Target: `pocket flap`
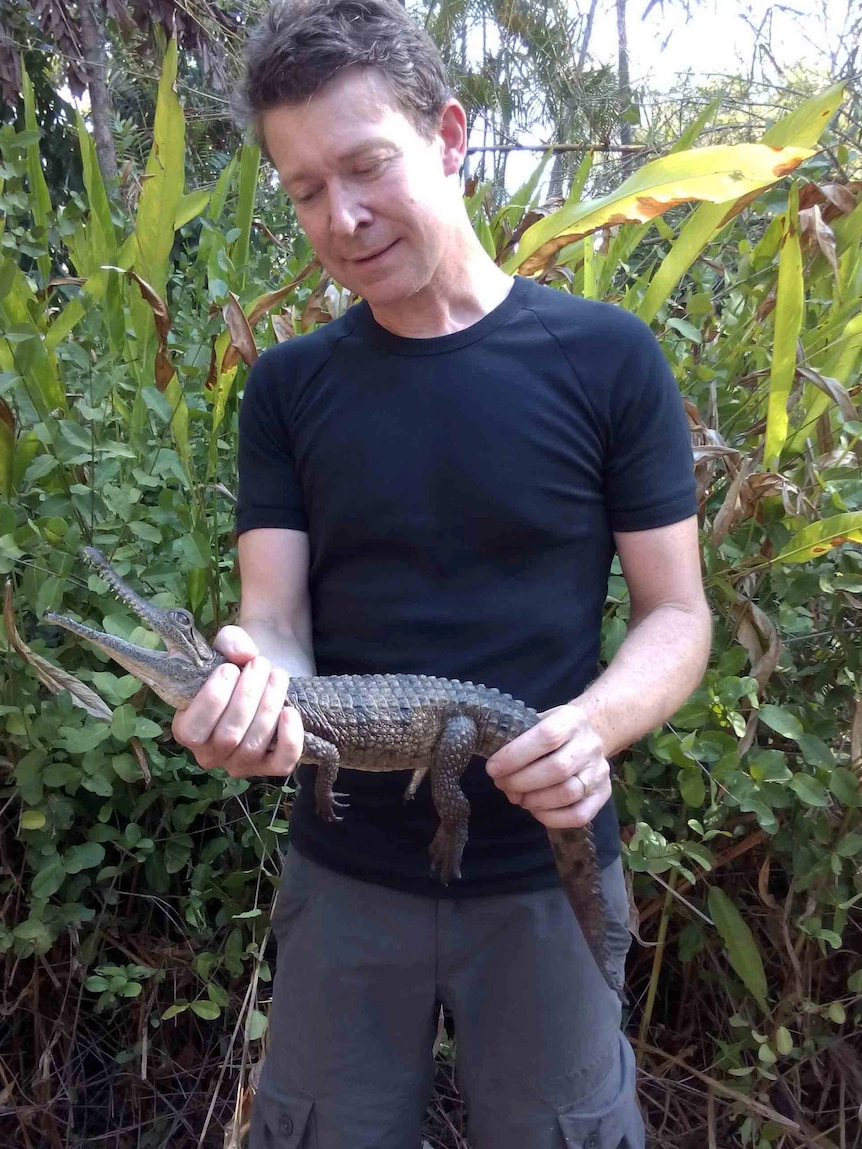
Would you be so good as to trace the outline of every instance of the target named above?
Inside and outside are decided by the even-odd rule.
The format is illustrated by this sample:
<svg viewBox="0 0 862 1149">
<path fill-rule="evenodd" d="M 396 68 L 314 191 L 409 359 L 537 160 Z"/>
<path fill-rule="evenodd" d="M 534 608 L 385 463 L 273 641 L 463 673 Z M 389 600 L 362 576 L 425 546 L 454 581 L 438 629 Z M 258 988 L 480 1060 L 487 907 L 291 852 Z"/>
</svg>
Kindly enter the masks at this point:
<svg viewBox="0 0 862 1149">
<path fill-rule="evenodd" d="M 251 1125 L 251 1144 L 262 1149 L 300 1149 L 313 1107 L 313 1099 L 307 1095 L 273 1086 L 264 1079 L 253 1102 Z"/>
</svg>

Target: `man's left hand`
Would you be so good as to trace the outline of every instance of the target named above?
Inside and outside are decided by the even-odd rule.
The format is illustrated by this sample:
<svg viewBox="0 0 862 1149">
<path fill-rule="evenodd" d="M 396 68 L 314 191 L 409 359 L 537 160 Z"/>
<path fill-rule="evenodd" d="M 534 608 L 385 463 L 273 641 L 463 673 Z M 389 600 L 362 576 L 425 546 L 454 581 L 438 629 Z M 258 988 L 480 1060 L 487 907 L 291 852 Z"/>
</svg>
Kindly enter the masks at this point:
<svg viewBox="0 0 862 1149">
<path fill-rule="evenodd" d="M 488 773 L 513 804 L 520 805 L 548 828 L 578 827 L 588 824 L 611 796 L 610 767 L 603 753 L 602 743 L 587 714 L 577 703 L 570 703 L 542 713 L 538 724 L 493 755 L 487 762 Z"/>
</svg>

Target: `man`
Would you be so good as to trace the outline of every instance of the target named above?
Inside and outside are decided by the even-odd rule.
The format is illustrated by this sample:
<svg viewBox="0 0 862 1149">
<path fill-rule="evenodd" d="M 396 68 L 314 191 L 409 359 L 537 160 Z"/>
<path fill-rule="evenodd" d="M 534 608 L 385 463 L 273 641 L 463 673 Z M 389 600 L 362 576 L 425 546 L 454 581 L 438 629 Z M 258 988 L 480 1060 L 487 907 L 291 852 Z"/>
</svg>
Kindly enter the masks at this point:
<svg viewBox="0 0 862 1149">
<path fill-rule="evenodd" d="M 240 418 L 238 529 L 242 581 L 241 626 L 225 628 L 216 644 L 228 658 L 173 726 L 203 767 L 222 766 L 232 775 L 289 775 L 302 749 L 301 721 L 283 705 L 289 675 L 411 671 L 486 682 L 547 711 L 539 724 L 488 762 L 474 761 L 462 779 L 472 810 L 462 878 L 444 889 L 430 877 L 427 851 L 436 823 L 426 783 L 406 806 L 404 775 L 340 774 L 350 807 L 337 825 L 316 817 L 310 785 L 300 786 L 273 927 L 279 945 L 269 1052 L 254 1110 L 251 1148 L 416 1149 L 432 1082 L 431 1046 L 441 1001 L 453 1011 L 472 1149 L 639 1149 L 644 1143 L 630 1048 L 619 1032 L 620 1006 L 592 960 L 557 880 L 543 827 L 595 825 L 614 959 L 621 970 L 628 944 L 627 909 L 607 759 L 674 713 L 700 679 L 708 650 L 709 622 L 701 586 L 690 449 L 679 393 L 653 336 L 631 314 L 503 275 L 478 244 L 464 210 L 459 178 L 467 144 L 465 111 L 451 95 L 436 48 L 393 0 L 311 0 L 273 9 L 250 37 L 244 95 L 247 114 L 328 274 L 363 298 L 341 320 L 264 353 L 249 376 Z M 614 549 L 632 595 L 629 633 L 611 665 L 596 678 L 602 608 Z"/>
</svg>

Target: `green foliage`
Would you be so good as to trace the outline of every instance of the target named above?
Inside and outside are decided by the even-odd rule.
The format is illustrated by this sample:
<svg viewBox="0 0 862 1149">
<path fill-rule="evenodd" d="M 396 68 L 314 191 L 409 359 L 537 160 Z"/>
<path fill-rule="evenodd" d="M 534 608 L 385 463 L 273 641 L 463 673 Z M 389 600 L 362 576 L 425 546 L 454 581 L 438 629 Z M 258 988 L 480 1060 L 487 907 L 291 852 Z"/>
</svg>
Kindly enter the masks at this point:
<svg viewBox="0 0 862 1149">
<path fill-rule="evenodd" d="M 138 642 L 153 641 L 75 557 L 83 542 L 103 548 L 122 575 L 165 604 L 189 605 L 210 635 L 229 619 L 238 595 L 231 536 L 237 399 L 255 349 L 324 321 L 333 298 L 303 239 L 255 225 L 260 155 L 248 146 L 225 165 L 211 194 L 184 187 L 183 115 L 171 85 L 176 56 L 167 51 L 148 174 L 134 212 L 104 188 L 84 122 L 77 123 L 85 192 L 52 203 L 38 178 L 38 129 L 0 127 L 0 324 L 0 569 L 10 576 L 17 628 L 33 652 L 77 675 L 109 704 L 111 721 L 87 717 L 66 692 L 51 697 L 12 645 L 6 648 L 2 699 L 4 780 L 0 806 L 10 831 L 0 941 L 17 992 L 37 965 L 71 949 L 76 993 L 102 1014 L 134 1020 L 123 1058 L 140 1056 L 141 1031 L 153 1042 L 218 1023 L 257 1042 L 266 1030 L 256 986 L 270 977 L 265 955 L 271 900 L 289 821 L 289 792 L 200 770 L 171 742 L 169 709 L 98 655 L 39 622 L 45 610 L 64 610 Z M 543 273 L 549 283 L 626 306 L 653 322 L 689 404 L 700 498 L 705 577 L 715 617 L 714 655 L 703 684 L 676 716 L 621 758 L 617 796 L 646 936 L 660 913 L 665 943 L 634 967 L 633 982 L 650 986 L 640 1032 L 677 993 L 677 969 L 715 1004 L 713 1031 L 701 1035 L 703 1065 L 756 1098 L 783 1072 L 812 1076 L 825 1048 L 862 1018 L 858 940 L 862 845 L 862 658 L 857 619 L 862 588 L 862 493 L 858 377 L 862 340 L 862 204 L 831 212 L 826 162 L 817 155 L 752 201 L 673 208 L 650 221 L 609 225 L 565 245 Z M 534 219 L 538 177 L 496 210 L 480 188 L 468 206 L 482 241 L 502 262 Z M 629 617 L 625 585 L 617 569 L 608 588 L 603 655 L 611 658 Z M 740 1143 L 771 1145 L 776 1139 L 762 1113 L 741 1111 Z M 804 106 L 781 131 L 799 148 L 812 108 Z M 566 210 L 577 206 L 590 168 L 585 160 Z"/>
</svg>

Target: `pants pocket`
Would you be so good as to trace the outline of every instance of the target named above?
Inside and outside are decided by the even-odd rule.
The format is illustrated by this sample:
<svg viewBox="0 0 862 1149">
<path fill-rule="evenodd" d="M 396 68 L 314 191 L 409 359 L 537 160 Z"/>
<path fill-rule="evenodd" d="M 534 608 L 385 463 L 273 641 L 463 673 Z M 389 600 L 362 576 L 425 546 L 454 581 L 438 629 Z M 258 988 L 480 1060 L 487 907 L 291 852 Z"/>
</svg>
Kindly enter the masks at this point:
<svg viewBox="0 0 862 1149">
<path fill-rule="evenodd" d="M 253 1103 L 249 1140 L 249 1149 L 314 1149 L 315 1141 L 311 1119 L 314 1102 L 307 1095 L 275 1088 L 267 1083 L 264 1078 Z"/>
<path fill-rule="evenodd" d="M 579 1103 L 559 1111 L 559 1124 L 566 1149 L 645 1149 L 645 1130 L 636 1095 L 634 1055 L 628 1041 L 620 1034 L 622 1046 L 622 1066 L 619 1089 L 615 1098 L 603 1107 L 590 1111 L 588 1099 L 582 1099 Z"/>
</svg>

